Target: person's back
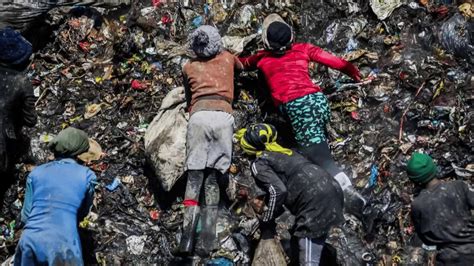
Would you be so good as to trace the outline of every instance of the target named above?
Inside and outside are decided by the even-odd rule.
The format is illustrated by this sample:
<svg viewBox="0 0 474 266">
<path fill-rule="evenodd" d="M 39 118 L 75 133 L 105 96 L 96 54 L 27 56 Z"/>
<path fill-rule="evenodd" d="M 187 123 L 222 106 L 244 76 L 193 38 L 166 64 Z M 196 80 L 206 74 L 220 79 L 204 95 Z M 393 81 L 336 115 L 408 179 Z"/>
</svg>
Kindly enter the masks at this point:
<svg viewBox="0 0 474 266">
<path fill-rule="evenodd" d="M 308 43 L 296 43 L 291 45 L 291 48 L 280 55 L 267 51 L 261 51 L 253 57 L 248 58 L 248 60 L 256 60 L 256 67 L 261 70 L 264 75 L 276 106 L 296 99 L 302 96 L 322 91 L 320 87 L 312 82 L 309 72 L 309 62 L 315 61 L 341 70 L 350 73 L 357 71 L 351 65 L 340 59 L 331 55 L 318 47 Z M 254 64 L 252 61 L 245 62 L 246 59 L 241 59 L 243 64 L 248 67 Z"/>
<path fill-rule="evenodd" d="M 465 183 L 461 181 L 453 181 L 451 182 L 443 182 L 432 188 L 428 188 L 421 191 L 415 198 L 412 204 L 412 216 L 415 224 L 416 230 L 419 234 L 421 239 L 427 244 L 436 245 L 438 249 L 438 260 L 447 264 L 468 261 L 474 264 L 474 218 L 471 213 L 474 206 L 473 191 L 469 192 L 469 189 Z M 463 257 L 468 256 L 469 258 Z"/>
<path fill-rule="evenodd" d="M 411 157 L 407 164 L 407 176 L 421 191 L 415 197 L 412 203 L 412 220 L 417 234 L 424 243 L 430 245 L 436 245 L 438 251 L 436 259 L 436 265 L 474 265 L 474 218 L 471 212 L 474 208 L 474 192 L 465 182 L 459 181 L 444 182 L 436 178 L 437 174 L 437 167 L 433 160 L 429 155 L 415 152 Z"/>
<path fill-rule="evenodd" d="M 232 108 L 231 104 L 234 96 L 234 79 L 235 65 L 239 64 L 235 56 L 226 51 L 222 51 L 214 57 L 203 59 L 198 58 L 190 61 L 183 67 L 183 71 L 186 77 L 187 85 L 190 95 L 189 103 L 192 113 L 202 110 L 213 111 L 223 111 L 228 113 L 232 113 Z"/>
<path fill-rule="evenodd" d="M 278 175 L 286 186 L 287 194 L 285 204 L 288 208 L 295 216 L 295 236 L 304 238 L 305 237 L 314 238 L 325 237 L 331 227 L 335 226 L 343 221 L 343 197 L 342 190 L 336 181 L 325 171 L 296 152 L 290 155 L 274 152 L 264 152 L 257 160 L 264 160 Z"/>
<path fill-rule="evenodd" d="M 32 208 L 25 227 L 26 230 L 32 229 L 51 230 L 58 231 L 58 228 L 62 228 L 67 232 L 76 231 L 77 214 L 86 194 L 87 184 L 91 181 L 87 179 L 92 177 L 92 171 L 86 167 L 80 165 L 72 159 L 63 159 L 55 161 L 37 167 L 30 173 L 30 181 L 33 188 Z M 59 236 L 65 232 L 59 230 Z M 50 226 L 54 223 L 54 227 Z"/>
<path fill-rule="evenodd" d="M 82 252 L 77 228 L 78 218 L 78 212 L 84 202 L 89 183 L 94 176 L 91 170 L 78 164 L 72 159 L 63 159 L 39 166 L 33 170 L 29 177 L 28 181 L 32 187 L 32 206 L 30 214 L 27 216 L 25 228 L 23 232 L 20 244 L 25 243 L 32 243 L 35 257 L 35 262 L 40 263 L 46 263 L 55 264 L 52 262 L 67 263 L 71 263 L 75 265 L 82 265 Z"/>
<path fill-rule="evenodd" d="M 25 225 L 15 255 L 14 265 L 83 265 L 81 244 L 77 228 L 78 224 L 87 214 L 92 204 L 96 176 L 90 169 L 79 164 L 74 158 L 81 158 L 84 153 L 89 153 L 90 146 L 86 133 L 73 128 L 67 128 L 59 133 L 49 145 L 59 159 L 36 167 L 29 175 L 27 179 L 25 198 L 21 215 L 21 220 Z"/>
</svg>

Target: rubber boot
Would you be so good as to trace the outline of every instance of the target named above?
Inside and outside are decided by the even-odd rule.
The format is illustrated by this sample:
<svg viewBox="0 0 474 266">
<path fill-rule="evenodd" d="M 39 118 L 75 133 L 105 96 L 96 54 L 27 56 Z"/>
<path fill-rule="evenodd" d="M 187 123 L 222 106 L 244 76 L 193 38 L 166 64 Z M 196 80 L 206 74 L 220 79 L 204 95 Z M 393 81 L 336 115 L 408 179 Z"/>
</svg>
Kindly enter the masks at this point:
<svg viewBox="0 0 474 266">
<path fill-rule="evenodd" d="M 179 246 L 179 253 L 183 255 L 192 255 L 194 248 L 194 242 L 196 229 L 198 222 L 199 218 L 200 210 L 199 206 L 190 206 L 185 208 L 184 218 L 183 225 L 183 230 Z"/>
<path fill-rule="evenodd" d="M 200 170 L 189 170 L 187 173 L 187 178 L 188 178 L 186 187 L 184 204 L 185 208 L 183 223 L 183 231 L 180 242 L 179 246 L 178 251 L 181 255 L 192 255 L 194 248 L 194 243 L 196 228 L 198 223 L 199 217 L 200 209 L 198 205 L 198 201 L 204 177 L 204 171 Z"/>
<path fill-rule="evenodd" d="M 199 239 L 196 247 L 196 251 L 199 256 L 205 257 L 209 255 L 212 251 L 217 250 L 218 247 L 217 242 L 216 227 L 218 215 L 218 206 L 206 206 L 203 210 L 201 224 L 202 222 L 202 227 Z"/>
<path fill-rule="evenodd" d="M 203 208 L 201 221 L 202 227 L 196 250 L 199 256 L 205 257 L 209 255 L 212 251 L 217 249 L 218 246 L 217 241 L 216 226 L 218 218 L 218 206 L 220 197 L 220 193 L 219 188 L 217 181 L 217 176 L 220 174 L 214 169 L 210 169 L 210 171 L 204 182 L 204 193 L 206 206 Z"/>
</svg>

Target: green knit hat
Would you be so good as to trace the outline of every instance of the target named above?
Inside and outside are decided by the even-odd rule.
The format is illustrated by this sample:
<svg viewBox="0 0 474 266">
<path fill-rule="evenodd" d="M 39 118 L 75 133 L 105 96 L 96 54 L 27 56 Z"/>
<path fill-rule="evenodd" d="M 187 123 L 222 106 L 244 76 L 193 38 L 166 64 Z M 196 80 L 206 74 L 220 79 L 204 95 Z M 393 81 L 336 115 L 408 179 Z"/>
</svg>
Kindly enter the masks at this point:
<svg viewBox="0 0 474 266">
<path fill-rule="evenodd" d="M 68 127 L 60 132 L 49 144 L 49 148 L 53 151 L 56 156 L 63 157 L 73 158 L 83 153 L 88 151 L 90 146 L 89 141 L 87 134 L 83 131 L 72 127 Z"/>
<path fill-rule="evenodd" d="M 433 160 L 429 155 L 420 153 L 414 153 L 408 162 L 407 167 L 407 174 L 410 180 L 411 180 L 415 183 L 420 184 L 424 184 L 435 178 L 437 171 L 436 165 Z"/>
</svg>

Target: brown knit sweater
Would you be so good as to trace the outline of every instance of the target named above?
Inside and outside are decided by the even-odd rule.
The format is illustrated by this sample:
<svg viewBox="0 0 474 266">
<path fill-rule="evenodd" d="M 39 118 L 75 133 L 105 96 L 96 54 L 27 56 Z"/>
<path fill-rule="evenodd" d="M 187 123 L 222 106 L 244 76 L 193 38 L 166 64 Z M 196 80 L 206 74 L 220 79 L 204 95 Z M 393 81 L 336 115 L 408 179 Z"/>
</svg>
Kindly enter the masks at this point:
<svg viewBox="0 0 474 266">
<path fill-rule="evenodd" d="M 210 59 L 194 59 L 187 63 L 183 66 L 184 80 L 187 94 L 186 96 L 191 114 L 197 111 L 207 110 L 208 111 L 222 111 L 232 113 L 232 102 L 234 94 L 234 70 L 243 68 L 239 60 L 233 55 L 226 51 L 224 51 Z"/>
</svg>

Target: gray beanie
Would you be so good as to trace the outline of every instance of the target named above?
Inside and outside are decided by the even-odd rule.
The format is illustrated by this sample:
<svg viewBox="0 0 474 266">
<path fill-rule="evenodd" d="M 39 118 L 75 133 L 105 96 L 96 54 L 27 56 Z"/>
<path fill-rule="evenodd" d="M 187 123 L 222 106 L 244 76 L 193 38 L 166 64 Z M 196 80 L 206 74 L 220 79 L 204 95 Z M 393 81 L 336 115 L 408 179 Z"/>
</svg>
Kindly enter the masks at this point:
<svg viewBox="0 0 474 266">
<path fill-rule="evenodd" d="M 222 43 L 221 37 L 219 33 L 217 28 L 207 25 L 203 25 L 198 28 L 189 36 L 188 40 L 191 48 L 195 53 L 199 57 L 206 58 L 214 56 L 222 51 L 223 44 Z"/>
</svg>

